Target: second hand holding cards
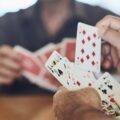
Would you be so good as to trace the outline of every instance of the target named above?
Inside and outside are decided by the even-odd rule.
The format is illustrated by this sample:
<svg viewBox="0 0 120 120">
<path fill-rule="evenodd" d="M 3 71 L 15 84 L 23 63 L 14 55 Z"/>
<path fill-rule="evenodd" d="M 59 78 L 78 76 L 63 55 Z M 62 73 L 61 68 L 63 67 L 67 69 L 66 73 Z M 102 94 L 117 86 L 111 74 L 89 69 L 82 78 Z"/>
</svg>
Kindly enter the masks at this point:
<svg viewBox="0 0 120 120">
<path fill-rule="evenodd" d="M 26 49 L 20 46 L 15 46 L 14 49 L 15 50 L 17 54 L 19 54 L 22 59 L 21 63 L 22 69 L 23 67 L 22 75 L 26 77 L 30 82 L 44 88 L 54 91 L 57 89 L 56 86 L 53 85 L 48 82 L 49 81 L 44 80 L 44 77 L 43 77 L 45 70 L 42 66 L 42 62 L 41 62 L 37 59 L 36 58 L 33 53 L 32 53 Z"/>
<path fill-rule="evenodd" d="M 14 50 L 18 53 L 16 54 L 20 54 L 19 55 L 22 59 L 21 64 L 24 70 L 23 72 L 25 73 L 26 72 L 30 73 L 37 76 L 41 71 L 39 64 L 40 63 L 36 60 L 34 58 L 33 54 L 27 50 L 19 46 L 15 46 L 17 47 L 14 47 Z"/>
</svg>

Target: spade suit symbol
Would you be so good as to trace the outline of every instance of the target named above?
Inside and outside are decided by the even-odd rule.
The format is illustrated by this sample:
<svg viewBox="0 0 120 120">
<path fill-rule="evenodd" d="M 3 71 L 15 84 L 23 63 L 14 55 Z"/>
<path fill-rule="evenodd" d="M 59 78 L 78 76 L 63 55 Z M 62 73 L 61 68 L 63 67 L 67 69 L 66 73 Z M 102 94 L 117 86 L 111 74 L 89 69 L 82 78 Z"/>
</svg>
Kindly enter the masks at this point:
<svg viewBox="0 0 120 120">
<path fill-rule="evenodd" d="M 53 61 L 53 64 L 56 65 L 56 61 Z"/>
<path fill-rule="evenodd" d="M 107 94 L 107 90 L 106 91 L 105 89 L 101 91 L 105 94 Z"/>
<path fill-rule="evenodd" d="M 112 85 L 108 85 L 108 86 L 112 91 L 113 87 Z"/>
<path fill-rule="evenodd" d="M 107 77 L 103 77 L 104 81 Z"/>
<path fill-rule="evenodd" d="M 59 76 L 63 75 L 63 71 L 59 69 L 58 70 Z"/>
</svg>

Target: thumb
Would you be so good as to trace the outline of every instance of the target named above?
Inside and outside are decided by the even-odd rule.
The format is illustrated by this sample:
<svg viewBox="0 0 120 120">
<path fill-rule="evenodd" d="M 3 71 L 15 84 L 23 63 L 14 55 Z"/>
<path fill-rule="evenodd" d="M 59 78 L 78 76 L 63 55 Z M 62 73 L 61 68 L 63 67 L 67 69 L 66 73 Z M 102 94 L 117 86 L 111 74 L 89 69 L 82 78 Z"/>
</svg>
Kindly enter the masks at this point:
<svg viewBox="0 0 120 120">
<path fill-rule="evenodd" d="M 107 27 L 103 26 L 99 26 L 98 29 L 98 33 L 102 38 L 103 39 L 108 42 L 115 47 L 120 50 L 120 44 L 119 46 L 120 42 L 120 32 L 117 31 Z"/>
</svg>

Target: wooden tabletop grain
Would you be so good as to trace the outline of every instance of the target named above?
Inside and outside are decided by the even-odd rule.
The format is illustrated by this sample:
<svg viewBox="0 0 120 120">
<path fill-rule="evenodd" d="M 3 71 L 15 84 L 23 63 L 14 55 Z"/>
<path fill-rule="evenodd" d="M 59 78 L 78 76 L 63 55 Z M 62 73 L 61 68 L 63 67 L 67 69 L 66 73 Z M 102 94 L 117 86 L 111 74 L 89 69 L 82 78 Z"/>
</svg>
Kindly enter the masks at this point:
<svg viewBox="0 0 120 120">
<path fill-rule="evenodd" d="M 38 96 L 0 96 L 0 120 L 54 120 L 54 114 L 52 108 L 52 95 L 40 95 Z"/>
</svg>

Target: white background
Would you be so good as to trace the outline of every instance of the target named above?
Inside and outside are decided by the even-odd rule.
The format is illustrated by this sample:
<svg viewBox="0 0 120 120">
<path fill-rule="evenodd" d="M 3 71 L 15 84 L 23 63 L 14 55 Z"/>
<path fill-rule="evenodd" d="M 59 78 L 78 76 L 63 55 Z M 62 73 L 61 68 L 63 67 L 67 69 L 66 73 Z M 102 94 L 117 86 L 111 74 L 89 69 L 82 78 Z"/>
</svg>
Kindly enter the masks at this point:
<svg viewBox="0 0 120 120">
<path fill-rule="evenodd" d="M 34 4 L 37 0 L 0 0 L 0 16 L 3 15 L 7 12 L 14 12 L 19 10 L 20 9 L 24 9 Z"/>
<path fill-rule="evenodd" d="M 0 16 L 5 14 L 7 12 L 11 12 L 18 11 L 20 9 L 24 9 L 34 4 L 37 0 L 0 0 Z M 119 15 L 120 15 L 120 0 L 76 0 L 87 4 L 93 5 L 97 5 L 107 9 L 114 12 L 115 13 Z"/>
<path fill-rule="evenodd" d="M 87 4 L 88 4 L 101 6 L 102 7 L 107 9 L 119 15 L 120 15 L 120 0 L 76 0 Z"/>
</svg>

